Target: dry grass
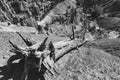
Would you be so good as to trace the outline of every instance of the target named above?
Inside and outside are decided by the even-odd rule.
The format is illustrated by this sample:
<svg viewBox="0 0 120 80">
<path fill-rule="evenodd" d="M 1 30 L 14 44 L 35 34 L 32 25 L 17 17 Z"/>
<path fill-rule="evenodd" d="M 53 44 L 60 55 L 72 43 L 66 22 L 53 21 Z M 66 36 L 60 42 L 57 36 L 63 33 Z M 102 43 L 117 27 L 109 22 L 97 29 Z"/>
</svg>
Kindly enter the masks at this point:
<svg viewBox="0 0 120 80">
<path fill-rule="evenodd" d="M 57 70 L 59 73 L 59 75 L 53 76 L 52 76 L 47 73 L 44 75 L 46 80 L 120 80 L 120 58 L 118 56 L 114 56 L 109 53 L 104 52 L 101 48 L 101 50 L 96 48 L 96 49 L 89 46 L 89 48 L 85 47 L 83 47 L 79 48 L 79 52 L 78 50 L 73 51 L 70 53 L 66 55 L 57 62 L 56 65 Z M 26 46 L 22 40 L 17 34 L 13 33 L 1 32 L 0 35 L 0 66 L 1 66 L 5 65 L 8 58 L 13 54 L 9 52 L 10 48 L 10 44 L 8 42 L 9 38 L 10 39 L 16 44 L 22 46 Z M 20 33 L 25 37 L 30 38 L 30 40 L 35 41 L 43 40 L 44 37 L 45 39 L 45 35 L 38 35 L 26 33 Z M 66 38 L 55 37 L 51 36 L 49 40 L 50 41 L 60 41 Z M 16 66 L 13 70 L 15 75 L 18 71 L 19 69 L 19 64 L 17 68 Z M 100 42 L 95 41 L 97 42 L 95 43 L 101 44 L 104 40 Z M 0 71 L 0 76 L 2 76 L 1 72 Z M 117 40 L 115 41 L 120 41 L 118 40 Z M 109 42 L 108 40 L 107 42 Z M 18 76 L 17 74 L 16 76 Z"/>
<path fill-rule="evenodd" d="M 72 54 L 66 55 L 62 60 L 61 58 L 60 62 L 64 62 L 62 63 L 66 65 L 60 70 L 60 75 L 57 76 L 51 79 L 46 79 L 49 80 L 120 80 L 120 58 L 113 56 L 101 50 L 96 49 L 92 48 L 87 48 L 83 47 L 79 49 L 79 53 L 77 50 L 72 52 Z M 65 57 L 69 57 L 69 59 L 67 58 Z"/>
</svg>

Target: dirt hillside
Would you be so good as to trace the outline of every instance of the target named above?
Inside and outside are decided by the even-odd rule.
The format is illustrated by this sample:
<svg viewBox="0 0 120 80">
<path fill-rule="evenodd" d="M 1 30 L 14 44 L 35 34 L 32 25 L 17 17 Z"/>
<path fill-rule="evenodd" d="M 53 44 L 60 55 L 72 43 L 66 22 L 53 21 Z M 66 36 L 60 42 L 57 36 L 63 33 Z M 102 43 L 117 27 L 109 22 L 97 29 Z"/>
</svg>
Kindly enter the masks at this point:
<svg viewBox="0 0 120 80">
<path fill-rule="evenodd" d="M 72 52 L 66 55 L 62 58 L 56 63 L 56 67 L 59 74 L 55 76 L 52 76 L 48 74 L 45 74 L 43 79 L 42 80 L 77 80 L 120 80 L 120 58 L 117 56 L 111 55 L 110 53 L 104 52 L 101 48 L 101 50 L 96 47 L 97 48 L 88 46 L 85 47 L 86 46 L 79 48 L 79 50 L 72 51 Z M 0 73 L 1 77 L 4 76 L 5 73 L 3 65 L 4 66 L 5 66 L 8 58 L 12 55 L 14 55 L 14 54 L 9 52 L 11 46 L 8 41 L 9 40 L 10 40 L 16 44 L 20 46 L 26 46 L 24 42 L 22 40 L 16 33 L 10 32 L 0 32 L 0 66 Z M 43 35 L 38 35 L 26 33 L 20 33 L 26 38 L 31 39 L 29 40 L 37 42 L 41 40 L 42 40 L 47 36 Z M 64 40 L 68 38 L 64 38 L 53 36 L 49 36 L 49 41 L 53 41 L 54 42 Z M 16 67 L 14 69 L 14 75 L 18 74 L 20 69 Z M 0 80 L 5 80 L 5 78 L 1 78 Z M 101 43 L 96 41 L 96 43 L 101 44 Z M 17 75 L 18 76 L 19 74 Z"/>
</svg>

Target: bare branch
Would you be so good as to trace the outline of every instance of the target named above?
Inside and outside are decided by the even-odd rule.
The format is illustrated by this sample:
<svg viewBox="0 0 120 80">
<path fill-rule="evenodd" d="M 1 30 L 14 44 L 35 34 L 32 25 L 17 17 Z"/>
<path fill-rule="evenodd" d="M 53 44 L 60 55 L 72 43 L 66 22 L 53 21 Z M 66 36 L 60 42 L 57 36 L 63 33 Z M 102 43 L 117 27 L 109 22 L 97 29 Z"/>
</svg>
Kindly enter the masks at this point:
<svg viewBox="0 0 120 80">
<path fill-rule="evenodd" d="M 47 39 L 48 41 L 48 37 L 46 37 L 39 47 L 38 46 L 37 51 L 42 51 L 46 48 L 46 44 L 45 46 Z"/>
<path fill-rule="evenodd" d="M 24 49 L 19 47 L 18 46 L 14 44 L 9 40 L 9 42 L 15 49 L 20 51 L 24 51 Z"/>
<path fill-rule="evenodd" d="M 23 40 L 27 46 L 32 46 L 32 43 L 29 41 L 27 40 L 29 39 L 25 39 L 19 32 L 16 32 Z"/>
<path fill-rule="evenodd" d="M 46 43 L 48 36 L 47 39 L 46 37 L 44 41 L 41 41 L 27 48 L 34 49 L 38 49 L 38 46 L 39 48 L 41 44 L 45 42 Z"/>
</svg>

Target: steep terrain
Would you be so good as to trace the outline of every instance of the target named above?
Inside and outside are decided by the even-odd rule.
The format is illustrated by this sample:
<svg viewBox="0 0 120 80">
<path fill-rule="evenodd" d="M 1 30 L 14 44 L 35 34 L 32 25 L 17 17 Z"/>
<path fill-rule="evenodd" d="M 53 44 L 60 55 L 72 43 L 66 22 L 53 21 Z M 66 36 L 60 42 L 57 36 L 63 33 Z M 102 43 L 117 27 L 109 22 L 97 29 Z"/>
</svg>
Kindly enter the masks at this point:
<svg viewBox="0 0 120 80">
<path fill-rule="evenodd" d="M 41 65 L 44 69 L 40 72 L 39 73 L 37 69 L 30 70 L 28 80 L 120 80 L 120 39 L 119 24 L 120 20 L 119 18 L 115 18 L 114 17 L 114 13 L 110 13 L 108 12 L 120 11 L 119 10 L 119 0 L 96 0 L 94 1 L 98 4 L 94 5 L 96 12 L 94 17 L 94 12 L 89 16 L 83 13 L 84 11 L 93 7 L 91 2 L 95 0 L 92 0 L 89 4 L 89 0 L 86 0 L 86 5 L 82 7 L 83 9 L 84 7 L 83 12 L 81 12 L 82 8 L 78 8 L 78 13 L 79 15 L 74 17 L 76 21 L 78 16 L 79 17 L 78 22 L 77 24 L 77 21 L 70 23 L 67 24 L 63 22 L 61 25 L 58 20 L 58 22 L 52 24 L 52 19 L 56 16 L 63 16 L 63 14 L 67 13 L 66 11 L 67 7 L 69 9 L 70 6 L 75 7 L 80 7 L 80 3 L 78 4 L 79 6 L 75 5 L 76 1 L 84 1 L 82 0 L 52 0 L 57 4 L 55 4 L 51 6 L 55 8 L 50 9 L 51 5 L 51 1 L 49 5 L 49 0 L 43 0 L 43 4 L 40 8 L 40 14 L 35 16 L 34 11 L 36 9 L 31 9 L 27 11 L 29 12 L 33 12 L 32 15 L 32 19 L 37 17 L 42 18 L 42 21 L 38 20 L 37 19 L 38 24 L 42 26 L 43 29 L 50 27 L 50 29 L 53 29 L 53 34 L 49 35 L 43 34 L 35 34 L 36 32 L 35 26 L 32 20 L 28 20 L 29 27 L 26 25 L 21 26 L 19 21 L 17 22 L 16 18 L 22 18 L 24 19 L 23 15 L 24 16 L 29 16 L 27 19 L 31 19 L 28 12 L 28 15 L 26 11 L 25 13 L 27 14 L 21 14 L 20 7 L 14 7 L 16 12 L 17 10 L 17 16 L 15 13 L 15 17 L 10 13 L 14 13 L 14 11 L 10 6 L 10 10 L 6 7 L 9 5 L 5 5 L 4 0 L 0 0 L 0 6 L 3 7 L 3 12 L 1 8 L 0 10 L 0 14 L 2 14 L 0 19 L 2 22 L 0 22 L 0 80 L 19 80 L 21 79 L 21 75 L 24 69 L 23 64 L 19 62 L 18 64 L 19 60 L 12 63 L 12 67 L 9 72 L 10 73 L 7 73 L 8 66 L 6 66 L 7 62 L 8 59 L 15 54 L 11 52 L 10 51 L 12 47 L 10 43 L 9 44 L 9 40 L 18 45 L 25 48 L 26 44 L 24 42 L 16 32 L 19 32 L 23 37 L 28 39 L 29 40 L 33 43 L 35 43 L 44 40 L 47 36 L 48 38 L 48 44 L 51 40 L 54 44 L 54 42 L 58 42 L 64 40 L 69 40 L 69 38 L 67 38 L 74 34 L 73 33 L 75 30 L 76 35 L 81 39 L 80 35 L 83 34 L 84 37 L 85 36 L 85 40 L 89 40 L 86 44 L 81 47 L 74 50 L 65 55 L 61 58 L 55 63 L 55 67 L 58 74 L 52 75 L 51 75 L 49 71 L 44 68 L 43 64 Z M 26 5 L 27 7 L 23 8 L 23 12 L 28 10 L 24 8 L 30 7 L 30 6 L 35 8 L 37 3 L 42 4 L 38 1 L 40 0 L 34 0 L 38 2 L 28 4 L 30 0 L 26 0 L 23 2 L 20 0 L 16 3 L 22 3 L 22 7 Z M 4 22 L 3 16 L 4 12 L 11 20 Z M 99 21 L 95 23 L 91 19 L 89 22 L 89 17 L 95 19 Z M 92 26 L 88 26 L 85 24 L 89 24 L 92 23 L 93 22 Z M 19 23 L 15 25 L 14 24 L 10 24 L 9 21 L 11 21 L 11 23 Z M 117 16 L 118 17 L 120 15 L 116 12 Z M 81 17 L 85 17 L 88 19 L 83 18 L 83 21 Z M 73 26 L 74 24 L 74 31 L 72 31 Z M 12 4 L 12 0 L 7 0 L 10 1 Z M 7 8 L 10 11 L 7 11 L 6 12 Z M 70 17 L 68 13 L 67 15 L 69 17 Z M 86 34 L 84 36 L 84 31 Z M 109 3 L 109 5 L 105 4 Z M 105 8 L 105 10 L 101 9 Z M 69 23 L 69 19 L 67 19 L 68 21 Z M 6 10 L 4 10 L 5 7 L 6 9 Z M 7 75 L 6 74 L 9 74 L 9 76 Z M 66 15 L 65 18 L 67 18 Z M 112 15 L 113 18 L 111 18 Z M 59 3 L 56 2 L 58 1 Z M 105 12 L 106 14 L 103 13 Z M 26 23 L 27 25 L 27 20 Z"/>
<path fill-rule="evenodd" d="M 40 79 L 45 80 L 43 79 L 47 80 L 119 80 L 120 78 L 120 59 L 118 55 L 119 48 L 117 52 L 114 52 L 115 48 L 114 47 L 115 46 L 117 47 L 118 45 L 119 47 L 119 39 L 111 40 L 107 41 L 107 40 L 93 41 L 92 43 L 86 44 L 86 45 L 82 47 L 77 50 L 73 51 L 66 55 L 62 58 L 56 63 L 56 68 L 59 74 L 54 76 L 51 76 L 48 72 L 43 76 L 45 77 Z M 10 48 L 11 50 L 11 46 L 8 41 L 9 40 L 10 40 L 16 44 L 22 46 L 26 46 L 22 40 L 16 33 L 10 32 L 0 32 L 0 68 L 0 74 L 1 78 L 3 75 L 4 77 L 0 79 L 1 80 L 5 80 L 5 67 L 2 67 L 6 65 L 7 59 L 11 56 L 15 54 L 9 52 Z M 22 32 L 21 34 L 26 38 L 27 38 L 34 42 L 34 41 L 36 42 L 44 39 L 45 37 L 45 35 L 39 35 L 24 33 Z M 17 67 L 16 65 L 13 69 L 14 76 L 11 77 L 16 77 L 21 74 L 19 74 L 19 69 L 21 72 L 21 69 L 19 65 Z M 49 41 L 59 41 L 67 39 L 67 38 L 56 37 L 54 36 L 49 36 Z M 99 47 L 100 44 L 104 44 L 104 43 L 111 45 L 113 45 L 114 42 L 114 46 L 112 47 L 114 48 L 107 47 L 108 48 Z M 103 52 L 107 49 L 107 50 L 112 49 L 114 50 L 111 50 L 115 53 L 113 54 L 112 55 L 110 51 Z M 117 43 L 117 46 L 115 44 Z M 105 42 L 109 42 L 107 43 Z"/>
</svg>

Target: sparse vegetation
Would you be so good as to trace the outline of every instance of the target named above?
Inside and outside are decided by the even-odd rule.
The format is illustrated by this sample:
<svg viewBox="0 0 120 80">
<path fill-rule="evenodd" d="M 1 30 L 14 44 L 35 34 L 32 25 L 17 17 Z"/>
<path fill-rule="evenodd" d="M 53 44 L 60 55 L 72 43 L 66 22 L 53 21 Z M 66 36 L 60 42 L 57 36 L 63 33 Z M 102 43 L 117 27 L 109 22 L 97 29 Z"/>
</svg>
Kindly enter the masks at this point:
<svg viewBox="0 0 120 80">
<path fill-rule="evenodd" d="M 0 80 L 10 80 L 8 79 L 17 80 L 120 80 L 120 74 L 119 70 L 120 66 L 120 59 L 119 50 L 120 52 L 119 43 L 120 43 L 119 38 L 119 32 L 120 34 L 119 27 L 120 21 L 119 14 L 120 0 L 1 0 L 0 3 L 0 42 L 1 40 L 0 49 L 0 56 L 3 61 L 5 59 L 6 65 L 0 67 L 0 75 L 3 75 L 3 77 L 0 76 Z M 26 29 L 20 29 L 24 27 Z M 8 57 L 3 57 L 8 55 Z M 33 30 L 36 29 L 37 31 Z"/>
</svg>

